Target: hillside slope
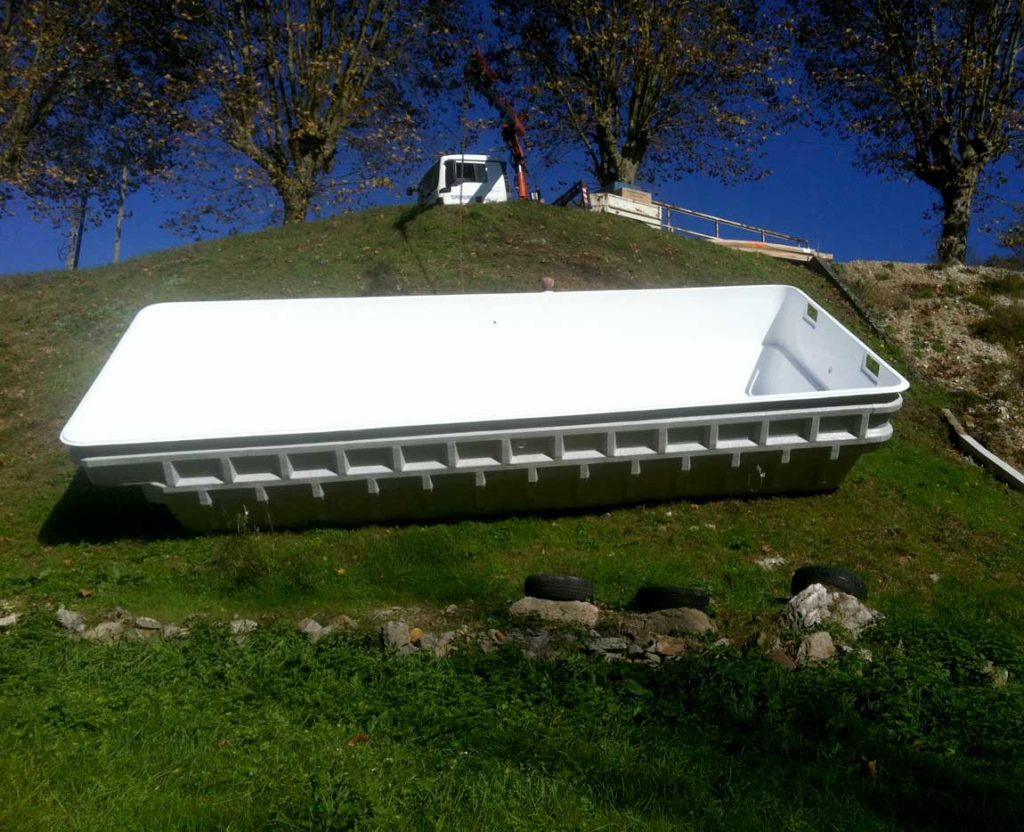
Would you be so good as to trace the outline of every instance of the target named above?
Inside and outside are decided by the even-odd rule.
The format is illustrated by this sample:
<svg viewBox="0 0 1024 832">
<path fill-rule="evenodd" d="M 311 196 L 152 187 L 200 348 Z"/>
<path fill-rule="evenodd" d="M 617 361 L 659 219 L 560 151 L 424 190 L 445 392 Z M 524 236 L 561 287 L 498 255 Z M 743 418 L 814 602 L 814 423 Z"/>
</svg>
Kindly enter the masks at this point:
<svg viewBox="0 0 1024 832">
<path fill-rule="evenodd" d="M 5 405 L 0 416 L 0 597 L 11 594 L 25 577 L 74 554 L 75 567 L 52 570 L 27 584 L 31 596 L 61 597 L 62 592 L 108 580 L 106 563 L 128 549 L 123 538 L 179 535 L 162 510 L 141 502 L 133 490 L 94 489 L 73 476 L 75 471 L 56 437 L 134 314 L 145 304 L 164 301 L 458 291 L 537 291 L 543 276 L 555 276 L 558 289 L 700 285 L 755 282 L 794 283 L 814 295 L 856 331 L 860 323 L 821 279 L 805 268 L 662 234 L 618 218 L 526 203 L 475 207 L 465 210 L 374 209 L 325 221 L 198 244 L 72 275 L 60 272 L 18 276 L 0 282 L 1 394 Z M 947 447 L 933 410 L 916 404 L 934 394 L 917 383 L 906 411 L 896 421 L 898 440 L 860 463 L 847 487 L 823 497 L 736 504 L 726 525 L 753 550 L 765 543 L 767 526 L 787 531 L 827 509 L 831 529 L 855 529 L 888 565 L 895 552 L 941 560 L 949 540 L 962 537 L 960 510 L 944 481 L 987 495 L 972 506 L 992 514 L 978 521 L 985 529 L 986 547 L 1011 550 L 1020 536 L 993 519 L 1021 512 L 1021 499 L 972 474 Z M 146 580 L 129 581 L 101 603 L 145 602 L 202 609 L 240 602 L 245 595 L 204 587 L 197 598 L 195 582 L 171 582 L 171 593 Z M 391 602 L 386 586 L 321 586 L 326 598 L 354 603 Z M 918 516 L 914 505 L 891 495 L 906 490 L 907 465 L 932 469 L 922 499 L 930 515 Z M 202 563 L 199 572 L 218 573 L 212 538 L 178 542 L 181 561 Z M 885 515 L 899 528 L 895 545 L 885 545 L 856 518 L 866 513 Z M 831 541 L 845 538 L 826 529 L 809 535 L 798 551 L 818 557 L 831 556 Z M 930 544 L 934 505 L 949 503 L 951 530 L 938 549 Z M 330 531 L 329 535 L 372 550 L 376 530 Z M 512 591 L 521 570 L 500 577 L 487 575 L 488 593 Z M 871 558 L 836 551 L 834 557 L 871 570 Z M 308 596 L 286 593 L 269 604 L 309 602 Z M 934 567 L 912 575 L 918 592 Z M 883 577 L 903 587 L 911 576 L 903 572 Z M 720 545 L 713 534 L 699 547 L 709 553 Z M 620 573 L 615 580 L 624 594 L 633 578 Z M 86 544 L 101 541 L 113 547 L 98 553 Z M 608 525 L 593 517 L 580 521 L 601 530 Z M 723 568 L 736 557 L 717 550 Z M 99 571 L 82 574 L 84 557 Z M 878 503 L 898 503 L 898 509 L 879 509 Z M 620 517 L 638 519 L 644 514 L 625 511 Z M 711 513 L 725 512 L 726 503 L 716 503 Z M 541 522 L 535 529 L 556 530 Z M 584 354 L 562 360 L 587 360 Z"/>
<path fill-rule="evenodd" d="M 72 274 L 61 271 L 15 276 L 0 281 L 0 348 L 6 357 L 0 370 L 0 390 L 6 405 L 0 417 L 0 449 L 18 449 L 18 459 L 46 460 L 47 475 L 38 468 L 26 479 L 24 470 L 8 487 L 8 507 L 21 503 L 14 495 L 39 483 L 39 477 L 67 478 L 69 469 L 54 439 L 134 315 L 147 304 L 171 301 L 461 292 L 538 291 L 543 276 L 556 276 L 558 289 L 701 285 L 719 282 L 797 282 L 809 288 L 815 282 L 803 269 L 653 232 L 640 224 L 606 216 L 527 203 L 476 206 L 464 211 L 385 208 L 344 215 L 335 219 L 206 242 Z M 12 509 L 5 521 L 13 528 L 26 518 Z M 33 512 L 29 525 L 42 519 Z"/>
<path fill-rule="evenodd" d="M 956 266 L 941 268 L 932 265 L 866 261 L 856 261 L 842 265 L 843 273 L 866 301 L 884 316 L 886 328 L 916 371 L 951 392 L 957 412 L 974 435 L 1016 467 L 1024 471 L 1024 273 L 986 266 Z"/>
</svg>

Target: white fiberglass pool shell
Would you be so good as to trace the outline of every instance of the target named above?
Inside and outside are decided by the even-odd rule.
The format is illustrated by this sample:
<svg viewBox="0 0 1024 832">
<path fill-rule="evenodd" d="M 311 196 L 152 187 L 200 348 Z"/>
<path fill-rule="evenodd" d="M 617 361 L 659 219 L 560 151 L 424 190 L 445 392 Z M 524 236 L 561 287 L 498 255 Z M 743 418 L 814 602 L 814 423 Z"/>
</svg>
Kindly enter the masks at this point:
<svg viewBox="0 0 1024 832">
<path fill-rule="evenodd" d="M 184 303 L 150 305 L 138 314 L 60 436 L 95 484 L 139 484 L 192 529 L 230 528 L 241 522 L 276 526 L 585 506 L 687 495 L 791 491 L 836 487 L 857 456 L 891 436 L 890 415 L 899 409 L 908 382 L 805 294 L 788 286 Z"/>
</svg>

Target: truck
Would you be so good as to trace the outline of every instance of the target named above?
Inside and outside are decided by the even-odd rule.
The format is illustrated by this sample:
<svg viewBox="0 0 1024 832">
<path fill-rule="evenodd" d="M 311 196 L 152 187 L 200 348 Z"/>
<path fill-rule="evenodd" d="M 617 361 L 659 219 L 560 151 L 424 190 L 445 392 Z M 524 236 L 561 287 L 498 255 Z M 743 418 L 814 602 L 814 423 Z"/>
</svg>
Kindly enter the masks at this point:
<svg viewBox="0 0 1024 832">
<path fill-rule="evenodd" d="M 460 205 L 472 203 L 506 202 L 509 198 L 506 161 L 498 158 L 481 154 L 447 154 L 439 157 L 428 170 L 416 187 L 407 189 L 408 196 L 417 195 L 419 205 Z"/>
<path fill-rule="evenodd" d="M 416 194 L 420 205 L 459 205 L 471 203 L 507 202 L 510 197 L 507 163 L 499 158 L 485 155 L 460 153 L 443 155 L 431 166 L 418 185 L 407 189 L 408 196 Z M 479 49 L 475 49 L 466 64 L 465 75 L 467 83 L 485 97 L 489 104 L 498 110 L 502 118 L 502 138 L 509 150 L 515 178 L 515 190 L 520 199 L 540 199 L 540 193 L 530 194 L 527 183 L 526 172 L 525 128 L 522 119 L 510 101 L 498 93 L 495 87 L 496 75 Z"/>
</svg>

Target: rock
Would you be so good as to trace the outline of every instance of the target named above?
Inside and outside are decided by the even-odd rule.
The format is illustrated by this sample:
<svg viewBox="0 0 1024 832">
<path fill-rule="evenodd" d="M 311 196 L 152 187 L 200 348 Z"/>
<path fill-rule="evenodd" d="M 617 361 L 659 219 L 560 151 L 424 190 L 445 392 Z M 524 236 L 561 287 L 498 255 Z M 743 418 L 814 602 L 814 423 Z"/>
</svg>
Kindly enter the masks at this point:
<svg viewBox="0 0 1024 832">
<path fill-rule="evenodd" d="M 314 639 L 314 640 L 322 634 L 324 628 L 315 619 L 309 618 L 303 618 L 298 624 L 298 630 L 303 633 Z"/>
<path fill-rule="evenodd" d="M 230 631 L 233 636 L 243 636 L 252 633 L 258 629 L 258 622 L 248 619 L 235 619 L 230 622 Z M 138 626 L 138 620 L 135 625 Z"/>
<path fill-rule="evenodd" d="M 420 649 L 428 652 L 437 657 L 443 657 L 447 655 L 451 652 L 456 635 L 455 631 L 448 631 L 437 634 L 431 633 L 426 633 L 420 638 L 419 643 Z"/>
<path fill-rule="evenodd" d="M 797 653 L 796 664 L 800 666 L 824 662 L 832 658 L 836 652 L 836 647 L 830 634 L 826 631 L 817 631 L 805 637 L 801 642 Z"/>
<path fill-rule="evenodd" d="M 142 629 L 132 628 L 124 630 L 123 638 L 128 641 L 139 642 L 153 640 L 160 636 L 160 631 L 149 629 Z"/>
<path fill-rule="evenodd" d="M 15 613 L 10 614 L 2 617 L 0 617 L 0 630 L 9 628 L 15 625 L 19 618 L 19 614 Z"/>
<path fill-rule="evenodd" d="M 933 583 L 937 583 L 940 579 L 940 575 L 937 573 L 929 573 L 928 577 Z"/>
<path fill-rule="evenodd" d="M 340 629 L 337 625 L 328 624 L 320 628 L 322 629 L 314 636 L 310 636 L 313 641 L 318 641 L 336 632 Z"/>
<path fill-rule="evenodd" d="M 355 626 L 357 622 L 348 616 L 343 614 L 334 617 L 329 620 L 327 627 L 331 627 L 335 629 L 341 629 Z"/>
<path fill-rule="evenodd" d="M 796 662 L 780 646 L 770 651 L 768 655 L 771 660 L 785 669 L 791 670 L 796 668 Z"/>
<path fill-rule="evenodd" d="M 134 625 L 137 629 L 150 630 L 162 630 L 162 623 L 151 617 L 140 616 L 135 619 Z"/>
<path fill-rule="evenodd" d="M 623 637 L 601 637 L 587 641 L 585 647 L 589 652 L 601 654 L 625 654 L 629 646 L 629 640 Z"/>
<path fill-rule="evenodd" d="M 634 615 L 624 619 L 621 626 L 621 631 L 637 640 L 642 640 L 658 635 L 700 635 L 715 630 L 715 625 L 704 612 L 689 608 L 663 610 L 641 615 Z"/>
<path fill-rule="evenodd" d="M 82 633 L 86 628 L 85 622 L 82 615 L 67 609 L 61 606 L 56 613 L 56 619 L 61 626 L 70 631 L 76 633 Z"/>
<path fill-rule="evenodd" d="M 103 643 L 109 643 L 115 641 L 120 638 L 125 629 L 124 625 L 119 622 L 113 621 L 102 621 L 92 628 L 87 630 L 82 633 L 82 638 L 92 641 Z"/>
<path fill-rule="evenodd" d="M 125 608 L 119 607 L 115 607 L 103 614 L 103 620 L 108 621 L 116 621 L 123 624 L 127 627 L 133 626 L 134 618 Z"/>
<path fill-rule="evenodd" d="M 809 629 L 821 624 L 828 614 L 829 604 L 829 592 L 823 584 L 811 584 L 788 601 L 781 615 L 782 624 L 792 629 Z"/>
<path fill-rule="evenodd" d="M 687 639 L 673 636 L 656 636 L 654 644 L 654 652 L 663 658 L 672 658 L 680 655 L 690 647 L 690 643 Z"/>
<path fill-rule="evenodd" d="M 648 619 L 658 634 L 664 633 L 672 635 L 685 634 L 701 635 L 715 630 L 715 626 L 707 614 L 699 610 L 688 608 L 680 608 L 672 610 L 661 610 L 648 615 Z"/>
<path fill-rule="evenodd" d="M 494 644 L 499 645 L 503 645 L 508 643 L 511 641 L 511 637 L 503 631 L 492 628 L 487 631 L 487 634 Z"/>
<path fill-rule="evenodd" d="M 766 570 L 771 571 L 785 564 L 785 559 L 781 557 L 766 557 L 755 561 L 755 564 Z"/>
<path fill-rule="evenodd" d="M 638 661 L 643 660 L 647 653 L 644 646 L 631 642 L 627 648 L 627 655 L 630 659 Z"/>
<path fill-rule="evenodd" d="M 600 616 L 600 610 L 591 603 L 579 601 L 555 601 L 530 597 L 523 597 L 512 605 L 509 611 L 511 615 L 519 617 L 534 616 L 538 617 L 545 621 L 577 625 L 590 628 L 596 625 Z"/>
<path fill-rule="evenodd" d="M 855 636 L 872 625 L 881 618 L 881 614 L 867 606 L 854 596 L 840 592 L 833 592 L 829 594 L 833 597 L 830 613 L 830 619 L 841 626 Z"/>
<path fill-rule="evenodd" d="M 380 629 L 380 635 L 382 646 L 386 649 L 396 649 L 401 650 L 411 646 L 410 630 L 407 624 L 402 621 L 393 621 L 386 624 Z"/>
<path fill-rule="evenodd" d="M 787 627 L 798 630 L 808 630 L 826 623 L 833 623 L 837 624 L 856 636 L 881 618 L 881 614 L 865 605 L 855 597 L 841 592 L 829 590 L 823 584 L 812 584 L 790 599 L 780 617 L 782 624 Z"/>
<path fill-rule="evenodd" d="M 523 649 L 527 656 L 538 658 L 543 658 L 549 656 L 549 647 L 551 639 L 551 633 L 545 630 L 540 630 L 523 637 Z"/>
<path fill-rule="evenodd" d="M 444 609 L 444 613 L 448 615 L 454 614 L 458 612 L 458 608 L 456 604 L 451 604 Z"/>
<path fill-rule="evenodd" d="M 166 639 L 183 638 L 189 635 L 189 628 L 180 626 L 173 624 L 166 624 L 161 630 L 162 637 Z"/>
</svg>

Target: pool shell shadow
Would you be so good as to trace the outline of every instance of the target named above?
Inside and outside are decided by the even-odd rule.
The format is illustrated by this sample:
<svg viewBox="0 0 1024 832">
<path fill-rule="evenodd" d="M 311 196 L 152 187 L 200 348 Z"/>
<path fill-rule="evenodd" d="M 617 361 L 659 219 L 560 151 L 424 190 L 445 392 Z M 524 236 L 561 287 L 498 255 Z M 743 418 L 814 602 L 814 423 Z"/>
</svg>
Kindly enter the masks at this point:
<svg viewBox="0 0 1024 832">
<path fill-rule="evenodd" d="M 78 470 L 67 488 L 53 507 L 39 531 L 37 538 L 44 546 L 77 543 L 108 543 L 125 539 L 154 540 L 195 537 L 178 523 L 166 507 L 149 502 L 138 487 L 107 488 L 93 485 L 82 470 Z"/>
</svg>

